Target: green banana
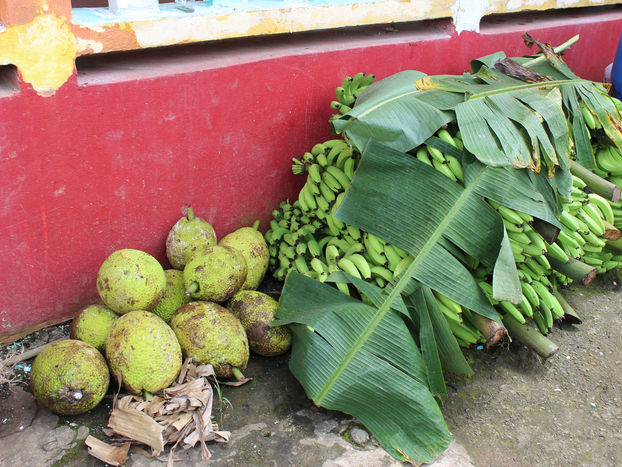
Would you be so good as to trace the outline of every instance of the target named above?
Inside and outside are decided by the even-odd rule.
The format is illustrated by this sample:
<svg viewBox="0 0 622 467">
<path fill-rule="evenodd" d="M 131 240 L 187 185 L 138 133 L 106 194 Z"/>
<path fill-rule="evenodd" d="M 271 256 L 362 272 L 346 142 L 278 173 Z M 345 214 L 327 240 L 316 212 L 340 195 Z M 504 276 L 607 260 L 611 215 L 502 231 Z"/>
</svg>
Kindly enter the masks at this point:
<svg viewBox="0 0 622 467">
<path fill-rule="evenodd" d="M 359 271 L 353 262 L 346 258 L 341 258 L 336 262 L 340 269 L 341 269 L 345 272 L 351 275 L 360 279 L 362 279 L 361 275 Z"/>
<path fill-rule="evenodd" d="M 609 201 L 599 195 L 595 193 L 589 193 L 588 196 L 591 204 L 600 211 L 601 215 L 600 217 L 604 219 L 611 224 L 615 223 L 614 222 L 614 215 L 612 207 Z"/>
<path fill-rule="evenodd" d="M 424 146 L 422 146 L 417 150 L 416 154 L 416 158 L 427 165 L 432 166 L 432 163 L 428 155 L 428 152 Z"/>
<path fill-rule="evenodd" d="M 439 162 L 435 159 L 432 159 L 432 163 L 434 168 L 438 171 L 454 181 L 458 181 L 456 177 L 445 162 L 443 159 L 443 162 Z M 442 152 L 441 155 L 442 157 Z"/>
<path fill-rule="evenodd" d="M 526 322 L 525 318 L 518 308 L 510 302 L 504 301 L 500 301 L 498 305 L 500 308 L 510 315 L 520 323 L 523 324 Z"/>
<path fill-rule="evenodd" d="M 324 169 L 337 180 L 341 187 L 344 191 L 348 188 L 351 180 L 341 169 L 335 166 L 328 166 Z"/>
<path fill-rule="evenodd" d="M 376 276 L 381 278 L 388 282 L 390 282 L 393 278 L 393 274 L 390 270 L 385 267 L 381 266 L 371 266 L 370 269 L 372 276 Z"/>
<path fill-rule="evenodd" d="M 365 279 L 370 279 L 372 274 L 371 273 L 371 269 L 369 263 L 361 254 L 356 253 L 343 257 L 353 263 L 356 268 L 359 272 L 361 277 Z"/>
</svg>

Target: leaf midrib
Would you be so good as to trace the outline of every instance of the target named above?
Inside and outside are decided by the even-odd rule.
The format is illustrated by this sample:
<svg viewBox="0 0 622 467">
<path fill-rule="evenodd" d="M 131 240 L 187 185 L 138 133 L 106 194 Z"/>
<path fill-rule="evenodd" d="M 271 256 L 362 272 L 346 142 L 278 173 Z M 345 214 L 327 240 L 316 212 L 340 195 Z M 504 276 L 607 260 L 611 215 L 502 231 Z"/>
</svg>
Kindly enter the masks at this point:
<svg viewBox="0 0 622 467">
<path fill-rule="evenodd" d="M 498 94 L 502 94 L 508 92 L 521 91 L 519 90 L 542 87 L 559 87 L 566 84 L 577 84 L 587 82 L 583 79 L 570 79 L 566 80 L 561 80 L 545 81 L 533 83 L 529 83 L 522 85 L 510 85 L 506 87 L 472 94 L 467 100 L 479 99 Z"/>
<path fill-rule="evenodd" d="M 478 182 L 487 168 L 487 166 L 482 166 L 481 170 L 465 188 L 464 190 L 439 224 L 434 234 L 429 237 L 417 255 L 406 269 L 400 278 L 380 306 L 377 313 L 364 329 L 359 338 L 345 356 L 335 370 L 327 380 L 321 390 L 313 400 L 320 407 L 323 401 L 338 380 L 347 368 L 355 356 L 365 344 L 383 318 L 390 309 L 393 302 L 405 287 L 412 274 L 439 240 L 460 208 L 466 201 L 467 198 L 473 193 Z"/>
</svg>

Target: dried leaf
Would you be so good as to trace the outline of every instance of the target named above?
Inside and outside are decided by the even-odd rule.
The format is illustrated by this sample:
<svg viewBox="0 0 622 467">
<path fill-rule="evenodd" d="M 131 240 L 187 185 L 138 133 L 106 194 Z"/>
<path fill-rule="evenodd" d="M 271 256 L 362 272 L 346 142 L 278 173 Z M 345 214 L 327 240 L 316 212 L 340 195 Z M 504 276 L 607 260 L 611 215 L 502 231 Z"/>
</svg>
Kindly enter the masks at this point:
<svg viewBox="0 0 622 467">
<path fill-rule="evenodd" d="M 90 435 L 86 438 L 85 443 L 88 447 L 88 453 L 92 456 L 108 464 L 115 466 L 119 466 L 125 464 L 131 443 L 125 443 L 119 446 L 114 446 L 100 440 Z"/>
<path fill-rule="evenodd" d="M 188 367 L 192 360 L 191 358 L 187 358 L 183 363 L 180 373 L 177 380 L 177 384 L 181 384 L 185 380 L 188 369 Z"/>
<path fill-rule="evenodd" d="M 178 431 L 179 431 L 191 421 L 193 417 L 193 413 L 191 412 L 187 412 L 182 414 L 170 425 L 172 426 Z"/>
<path fill-rule="evenodd" d="M 156 453 L 156 455 L 160 454 L 164 448 L 164 441 L 162 435 L 164 428 L 146 414 L 135 410 L 119 408 L 112 409 L 112 412 L 108 424 L 116 433 L 134 439 L 151 447 Z"/>
</svg>

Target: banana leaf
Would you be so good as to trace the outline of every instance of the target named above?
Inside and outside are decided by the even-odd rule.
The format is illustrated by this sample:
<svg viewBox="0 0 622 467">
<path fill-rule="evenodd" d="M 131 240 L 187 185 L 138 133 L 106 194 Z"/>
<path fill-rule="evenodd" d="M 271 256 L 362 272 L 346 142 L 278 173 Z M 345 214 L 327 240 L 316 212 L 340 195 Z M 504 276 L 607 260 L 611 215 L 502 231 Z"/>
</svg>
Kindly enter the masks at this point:
<svg viewBox="0 0 622 467">
<path fill-rule="evenodd" d="M 429 92 L 420 92 L 414 87 L 413 82 L 427 75 L 419 71 L 407 70 L 393 75 L 369 86 L 359 97 L 354 108 L 343 117 L 332 121 L 333 130 L 338 133 L 346 131 L 350 139 L 359 150 L 363 148 L 371 136 L 377 141 L 386 143 L 397 149 L 405 152 L 419 145 L 437 131 L 440 127 L 454 120 L 453 112 L 447 111 L 457 104 L 463 97 L 457 94 L 433 91 Z M 408 122 L 417 122 L 414 126 Z"/>
<path fill-rule="evenodd" d="M 352 280 L 366 298 L 366 303 L 345 295 L 327 285 L 295 273 L 288 274 L 282 293 L 275 324 L 288 324 L 295 333 L 290 368 L 314 403 L 325 408 L 346 412 L 360 419 L 389 453 L 399 459 L 415 463 L 430 462 L 449 445 L 450 436 L 434 396 L 444 393 L 443 370 L 470 371 L 441 313 L 435 306 L 430 289 L 436 290 L 483 315 L 500 322 L 500 317 L 483 294 L 468 269 L 442 243 L 446 241 L 494 265 L 499 276 L 506 279 L 513 293 L 520 289 L 514 262 L 498 261 L 499 252 L 507 252 L 509 247 L 501 218 L 476 192 L 477 182 L 491 168 L 480 164 L 481 172 L 465 187 L 451 181 L 437 171 L 404 153 L 372 141 L 366 146 L 359 166 L 345 198 L 336 214 L 338 218 L 364 229 L 407 251 L 414 258 L 406 270 L 383 289 Z M 408 290 L 405 305 L 411 320 L 404 314 L 404 303 L 398 298 Z M 472 227 L 474 217 L 479 220 L 477 228 Z M 408 321 L 416 331 L 413 337 Z M 474 248 L 477 243 L 487 248 Z"/>
<path fill-rule="evenodd" d="M 551 47 L 527 36 L 529 40 L 537 45 L 546 59 L 546 62 L 534 63 L 531 59 L 524 57 L 513 58 L 518 62 L 560 83 L 567 79 L 567 83 L 559 86 L 563 99 L 564 107 L 572 132 L 577 160 L 582 165 L 588 168 L 596 168 L 593 150 L 590 141 L 590 135 L 581 111 L 581 105 L 585 106 L 601 124 L 603 131 L 613 144 L 622 150 L 622 120 L 604 86 L 599 83 L 580 79 L 565 63 L 559 55 L 555 53 Z"/>
</svg>

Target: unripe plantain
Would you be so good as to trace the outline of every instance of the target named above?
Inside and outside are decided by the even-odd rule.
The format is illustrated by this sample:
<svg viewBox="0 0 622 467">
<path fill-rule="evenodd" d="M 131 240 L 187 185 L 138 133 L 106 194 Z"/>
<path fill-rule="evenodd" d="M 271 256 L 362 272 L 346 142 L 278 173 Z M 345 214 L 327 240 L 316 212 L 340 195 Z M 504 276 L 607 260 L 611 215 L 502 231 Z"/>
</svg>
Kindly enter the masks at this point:
<svg viewBox="0 0 622 467">
<path fill-rule="evenodd" d="M 100 353 L 91 345 L 81 341 L 71 339 L 54 342 L 40 352 L 33 363 L 30 374 L 30 383 L 33 395 L 41 403 L 55 413 L 66 415 L 75 415 L 83 413 L 95 407 L 102 399 L 108 389 L 109 381 L 109 373 L 106 362 Z"/>
<path fill-rule="evenodd" d="M 187 216 L 179 219 L 169 232 L 166 242 L 166 250 L 167 256 L 172 267 L 176 269 L 183 270 L 187 263 L 197 251 L 210 246 L 216 245 L 217 239 L 214 229 L 208 222 L 194 215 L 192 208 L 188 208 Z"/>
<path fill-rule="evenodd" d="M 187 292 L 193 299 L 211 301 L 219 303 L 227 300 L 240 289 L 247 275 L 246 261 L 241 253 L 230 247 L 217 245 L 198 252 L 186 266 L 183 273 L 185 285 Z"/>
<path fill-rule="evenodd" d="M 225 236 L 219 241 L 219 245 L 231 247 L 241 252 L 245 259 L 248 270 L 246 279 L 242 285 L 241 289 L 255 290 L 260 284 L 264 277 L 268 267 L 270 256 L 266 242 L 262 234 L 257 230 L 259 223 L 258 221 L 251 227 L 243 227 Z"/>
<path fill-rule="evenodd" d="M 270 327 L 270 323 L 274 320 L 278 302 L 266 294 L 256 291 L 242 290 L 235 294 L 228 303 L 228 307 L 241 322 L 247 334 L 251 351 L 263 356 L 276 356 L 287 352 L 291 346 L 292 335 L 290 330 L 285 326 Z"/>
<path fill-rule="evenodd" d="M 187 304 L 179 308 L 171 320 L 171 326 L 175 333 L 185 356 L 190 357 L 196 362 L 212 365 L 217 376 L 223 378 L 234 376 L 239 379 L 241 375 L 241 370 L 245 370 L 249 356 L 249 349 L 247 337 L 241 323 L 229 310 L 212 302 L 196 301 Z"/>
<path fill-rule="evenodd" d="M 169 386 L 176 378 L 181 368 L 182 362 L 181 348 L 172 329 L 160 318 L 151 312 L 138 310 L 127 313 L 116 321 L 109 334 L 106 343 L 106 355 L 112 375 L 120 382 L 129 393 L 139 394 L 145 391 L 152 393 L 156 392 Z"/>
<path fill-rule="evenodd" d="M 87 343 L 93 346 L 100 352 L 104 352 L 105 346 L 106 338 L 115 321 L 120 317 L 105 305 L 97 304 L 93 304 L 82 308 L 73 320 L 70 329 L 70 338 L 79 340 Z"/>
<path fill-rule="evenodd" d="M 97 275 L 97 289 L 103 302 L 116 313 L 123 314 L 133 310 L 151 310 L 161 298 L 166 284 L 166 278 L 163 268 L 154 257 L 140 250 L 128 249 L 114 251 L 102 264 Z"/>
<path fill-rule="evenodd" d="M 183 272 L 175 269 L 165 270 L 166 280 L 166 285 L 163 296 L 153 309 L 152 312 L 161 318 L 166 322 L 169 323 L 172 316 L 179 307 L 191 301 L 191 297 L 186 294 L 183 277 Z"/>
</svg>

